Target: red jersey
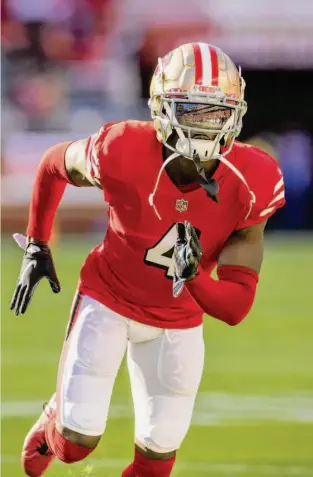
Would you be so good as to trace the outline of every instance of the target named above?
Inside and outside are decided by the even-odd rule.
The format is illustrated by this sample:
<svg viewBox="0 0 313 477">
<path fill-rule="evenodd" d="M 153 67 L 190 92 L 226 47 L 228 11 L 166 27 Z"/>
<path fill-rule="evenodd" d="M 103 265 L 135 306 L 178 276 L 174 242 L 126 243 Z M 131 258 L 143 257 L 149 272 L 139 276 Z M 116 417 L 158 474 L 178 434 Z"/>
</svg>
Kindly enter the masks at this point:
<svg viewBox="0 0 313 477">
<path fill-rule="evenodd" d="M 79 289 L 82 293 L 89 295 L 121 315 L 146 324 L 163 328 L 187 328 L 199 325 L 202 321 L 202 311 L 185 288 L 178 298 L 173 298 L 172 281 L 174 266 L 172 256 L 176 235 L 175 223 L 187 220 L 199 231 L 203 252 L 201 268 L 210 274 L 228 238 L 235 231 L 264 221 L 284 204 L 284 186 L 281 172 L 275 160 L 267 154 L 255 147 L 236 142 L 227 158 L 244 176 L 255 196 L 255 202 L 248 217 L 250 206 L 250 195 L 246 187 L 226 165 L 220 163 L 214 175 L 219 185 L 218 204 L 210 199 L 202 188 L 183 193 L 172 182 L 164 170 L 155 197 L 155 204 L 162 219 L 158 218 L 148 200 L 154 187 L 157 175 L 162 164 L 162 144 L 158 142 L 152 122 L 126 121 L 104 125 L 100 132 L 81 143 L 91 176 L 102 187 L 105 201 L 109 204 L 109 222 L 107 232 L 103 242 L 92 250 L 81 270 Z"/>
</svg>

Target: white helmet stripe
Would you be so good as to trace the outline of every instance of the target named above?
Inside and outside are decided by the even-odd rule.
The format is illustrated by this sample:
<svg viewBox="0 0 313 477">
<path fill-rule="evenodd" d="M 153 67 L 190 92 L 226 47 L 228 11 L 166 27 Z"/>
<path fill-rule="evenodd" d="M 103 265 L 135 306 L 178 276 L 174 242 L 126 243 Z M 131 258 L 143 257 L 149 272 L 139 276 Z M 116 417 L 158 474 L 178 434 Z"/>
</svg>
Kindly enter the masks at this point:
<svg viewBox="0 0 313 477">
<path fill-rule="evenodd" d="M 200 50 L 201 54 L 202 68 L 202 84 L 207 86 L 212 84 L 212 69 L 211 56 L 210 51 L 207 44 L 201 43 L 199 43 Z"/>
</svg>

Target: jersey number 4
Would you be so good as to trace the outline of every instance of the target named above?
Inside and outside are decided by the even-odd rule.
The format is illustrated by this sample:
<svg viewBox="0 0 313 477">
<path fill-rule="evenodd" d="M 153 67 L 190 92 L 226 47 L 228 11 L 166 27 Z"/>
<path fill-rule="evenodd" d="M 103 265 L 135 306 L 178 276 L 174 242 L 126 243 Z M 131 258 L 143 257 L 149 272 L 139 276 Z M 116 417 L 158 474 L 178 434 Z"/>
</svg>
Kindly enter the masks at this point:
<svg viewBox="0 0 313 477">
<path fill-rule="evenodd" d="M 174 262 L 173 258 L 174 246 L 176 242 L 177 237 L 176 226 L 175 222 L 166 232 L 154 246 L 146 250 L 144 260 L 144 262 L 148 265 L 163 269 L 166 271 L 165 276 L 170 279 L 172 279 L 174 275 Z M 200 231 L 196 228 L 196 232 L 199 238 L 200 236 Z"/>
</svg>

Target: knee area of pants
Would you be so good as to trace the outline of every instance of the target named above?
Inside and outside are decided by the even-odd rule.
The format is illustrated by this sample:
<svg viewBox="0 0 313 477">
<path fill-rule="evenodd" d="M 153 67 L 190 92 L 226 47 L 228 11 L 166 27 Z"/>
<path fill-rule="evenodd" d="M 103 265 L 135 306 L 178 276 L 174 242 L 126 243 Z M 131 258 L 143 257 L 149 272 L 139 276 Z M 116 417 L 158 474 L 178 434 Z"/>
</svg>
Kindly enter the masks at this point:
<svg viewBox="0 0 313 477">
<path fill-rule="evenodd" d="M 180 446 L 185 434 L 182 436 L 178 429 L 171 429 L 171 423 L 168 424 L 164 423 L 161 428 L 153 429 L 149 436 L 142 439 L 138 439 L 146 448 L 153 452 L 162 454 L 171 452 L 177 450 Z"/>
<path fill-rule="evenodd" d="M 172 381 L 172 382 L 164 380 L 160 380 L 165 388 L 171 393 L 176 395 L 187 396 L 193 396 L 195 393 L 194 389 L 188 387 L 182 383 Z"/>
<path fill-rule="evenodd" d="M 150 455 L 150 459 L 156 458 L 157 459 L 162 455 L 174 452 L 178 449 L 180 444 L 176 445 L 174 441 L 172 442 L 172 446 L 170 441 L 167 442 L 162 445 L 160 445 L 150 438 L 145 438 L 147 439 L 141 439 L 143 440 L 143 444 L 148 451 Z M 153 453 L 155 456 L 154 458 L 152 455 Z"/>
<path fill-rule="evenodd" d="M 106 416 L 104 416 L 101 407 L 101 403 L 99 405 L 91 401 L 92 404 L 86 403 L 74 403 L 67 401 L 63 406 L 62 410 L 61 421 L 62 426 L 71 429 L 75 432 L 87 436 L 93 436 L 102 435 L 104 431 L 106 423 Z"/>
<path fill-rule="evenodd" d="M 150 449 L 148 448 L 143 449 L 145 450 L 141 450 L 138 452 L 145 456 L 148 460 L 153 460 L 164 461 L 172 459 L 176 454 L 176 449 L 172 451 L 165 451 L 167 452 L 161 451 L 163 452 L 157 451 L 159 452 Z"/>
</svg>

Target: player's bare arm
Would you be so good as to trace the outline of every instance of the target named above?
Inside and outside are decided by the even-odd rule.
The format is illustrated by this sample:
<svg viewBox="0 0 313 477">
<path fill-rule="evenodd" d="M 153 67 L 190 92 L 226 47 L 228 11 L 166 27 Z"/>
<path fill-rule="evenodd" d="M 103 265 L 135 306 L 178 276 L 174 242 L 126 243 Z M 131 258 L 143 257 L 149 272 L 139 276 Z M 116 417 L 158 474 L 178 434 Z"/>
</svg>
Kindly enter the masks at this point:
<svg viewBox="0 0 313 477">
<path fill-rule="evenodd" d="M 229 265 L 229 266 L 236 265 L 249 268 L 259 274 L 260 272 L 263 259 L 264 243 L 264 233 L 266 222 L 263 222 L 234 232 L 226 243 L 218 259 L 218 266 Z"/>
</svg>

